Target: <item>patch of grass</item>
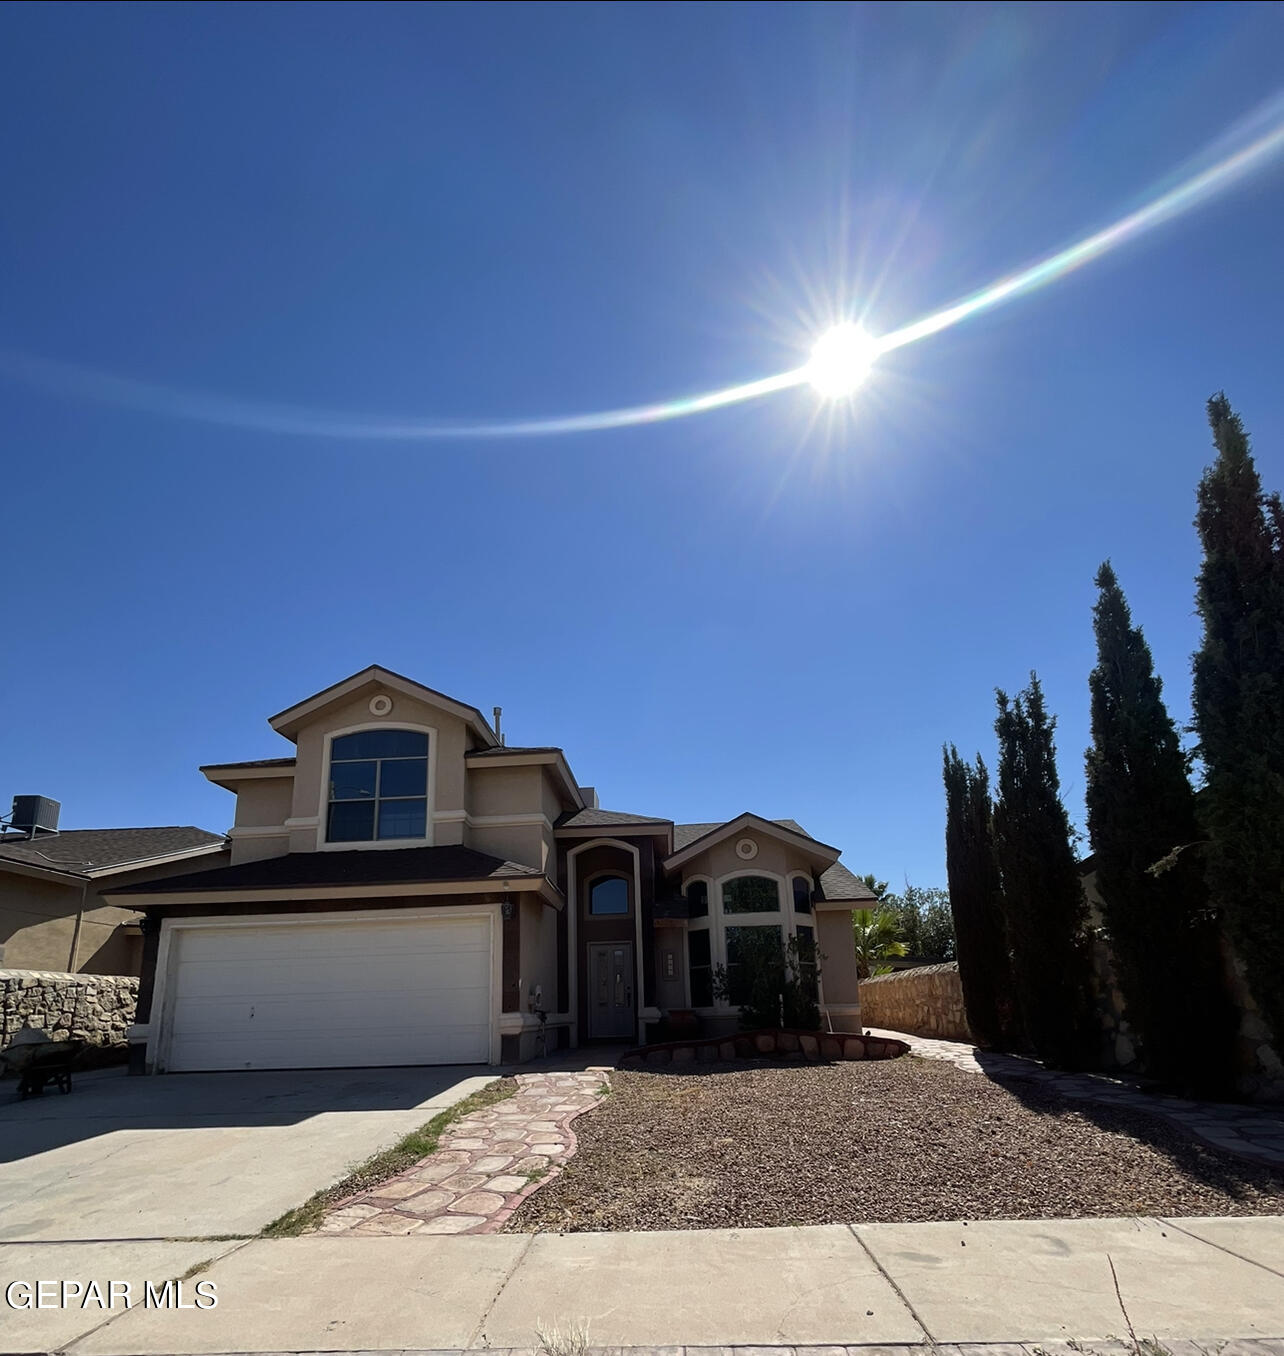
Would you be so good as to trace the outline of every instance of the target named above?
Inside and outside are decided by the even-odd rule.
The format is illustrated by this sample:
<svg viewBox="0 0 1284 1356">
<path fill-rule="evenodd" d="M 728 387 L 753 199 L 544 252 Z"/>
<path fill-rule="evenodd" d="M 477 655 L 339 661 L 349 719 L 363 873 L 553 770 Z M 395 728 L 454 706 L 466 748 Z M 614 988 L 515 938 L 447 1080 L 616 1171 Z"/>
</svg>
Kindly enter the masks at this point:
<svg viewBox="0 0 1284 1356">
<path fill-rule="evenodd" d="M 266 1226 L 259 1236 L 267 1238 L 294 1237 L 314 1228 L 334 1205 L 348 1197 L 370 1189 L 406 1170 L 435 1151 L 442 1133 L 449 1125 L 467 1115 L 506 1100 L 517 1093 L 517 1081 L 513 1078 L 500 1078 L 439 1114 L 392 1146 L 372 1156 L 332 1186 L 316 1193 L 302 1205 L 287 1212 Z"/>
<path fill-rule="evenodd" d="M 535 1329 L 540 1356 L 586 1356 L 588 1345 L 588 1326 L 573 1322 L 565 1333 L 556 1324 L 547 1330 L 537 1324 Z"/>
</svg>

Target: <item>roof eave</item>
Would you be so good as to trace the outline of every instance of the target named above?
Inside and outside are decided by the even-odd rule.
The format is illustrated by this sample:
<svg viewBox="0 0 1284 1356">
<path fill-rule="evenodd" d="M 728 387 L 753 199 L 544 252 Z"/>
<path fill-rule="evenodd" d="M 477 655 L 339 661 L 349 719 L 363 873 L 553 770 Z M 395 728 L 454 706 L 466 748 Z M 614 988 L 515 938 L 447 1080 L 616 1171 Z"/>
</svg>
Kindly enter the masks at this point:
<svg viewBox="0 0 1284 1356">
<path fill-rule="evenodd" d="M 60 869 L 52 866 L 46 867 L 0 855 L 0 870 L 12 871 L 20 875 L 69 883 L 82 884 L 87 882 L 90 878 L 88 874 L 67 869 Z"/>
<path fill-rule="evenodd" d="M 282 765 L 268 768 L 234 764 L 214 765 L 204 765 L 198 769 L 211 783 L 229 791 L 235 791 L 242 782 L 252 780 L 294 778 L 296 768 L 292 762 L 289 766 Z"/>
<path fill-rule="evenodd" d="M 91 867 L 85 874 L 92 880 L 163 864 L 193 859 L 226 851 L 229 845 L 229 839 L 224 839 L 202 844 L 189 848 L 130 860 L 101 867 Z"/>
<path fill-rule="evenodd" d="M 288 903 L 307 900 L 384 899 L 412 896 L 432 897 L 442 895 L 536 893 L 559 911 L 565 904 L 565 896 L 546 875 L 538 875 L 425 882 L 393 882 L 376 884 L 340 883 L 319 885 L 246 886 L 219 888 L 174 889 L 164 892 L 131 891 L 127 886 L 104 892 L 124 906 L 139 909 L 196 904 L 262 903 Z"/>
</svg>

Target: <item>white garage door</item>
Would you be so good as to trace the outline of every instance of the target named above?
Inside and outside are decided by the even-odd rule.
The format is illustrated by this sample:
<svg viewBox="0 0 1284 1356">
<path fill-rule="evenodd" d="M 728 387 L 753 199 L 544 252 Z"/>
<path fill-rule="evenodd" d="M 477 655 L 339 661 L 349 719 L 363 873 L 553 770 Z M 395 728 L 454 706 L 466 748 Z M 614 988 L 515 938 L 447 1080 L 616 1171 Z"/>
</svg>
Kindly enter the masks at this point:
<svg viewBox="0 0 1284 1356">
<path fill-rule="evenodd" d="M 173 931 L 164 1004 L 169 1032 L 163 1066 L 172 1071 L 340 1067 L 488 1062 L 490 1055 L 491 1007 L 491 925 L 488 917 L 379 919 L 177 928 Z"/>
</svg>

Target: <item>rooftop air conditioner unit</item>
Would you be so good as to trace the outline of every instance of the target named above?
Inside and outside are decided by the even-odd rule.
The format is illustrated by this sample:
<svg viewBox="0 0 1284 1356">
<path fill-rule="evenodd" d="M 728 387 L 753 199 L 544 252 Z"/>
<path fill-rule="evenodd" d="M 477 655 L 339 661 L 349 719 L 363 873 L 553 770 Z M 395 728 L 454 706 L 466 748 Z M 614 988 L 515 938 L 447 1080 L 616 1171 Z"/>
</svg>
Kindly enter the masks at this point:
<svg viewBox="0 0 1284 1356">
<path fill-rule="evenodd" d="M 57 834 L 60 812 L 60 802 L 46 797 L 35 795 L 20 795 L 14 797 L 11 816 L 8 828 L 15 831 L 21 831 L 34 838 L 40 834 Z"/>
</svg>

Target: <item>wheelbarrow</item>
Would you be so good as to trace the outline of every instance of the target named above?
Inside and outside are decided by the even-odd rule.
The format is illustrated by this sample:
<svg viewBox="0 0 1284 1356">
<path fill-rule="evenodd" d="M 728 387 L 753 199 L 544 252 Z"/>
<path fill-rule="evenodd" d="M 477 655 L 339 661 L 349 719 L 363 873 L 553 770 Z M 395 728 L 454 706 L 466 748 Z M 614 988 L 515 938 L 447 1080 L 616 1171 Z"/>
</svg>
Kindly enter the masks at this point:
<svg viewBox="0 0 1284 1356">
<path fill-rule="evenodd" d="M 56 1041 L 47 1039 L 11 1045 L 0 1053 L 0 1064 L 6 1072 L 16 1073 L 19 1078 L 18 1093 L 21 1098 L 42 1094 L 46 1084 L 53 1084 L 65 1095 L 72 1090 L 72 1072 L 80 1055 L 87 1043 L 82 1040 L 66 1040 Z"/>
</svg>

